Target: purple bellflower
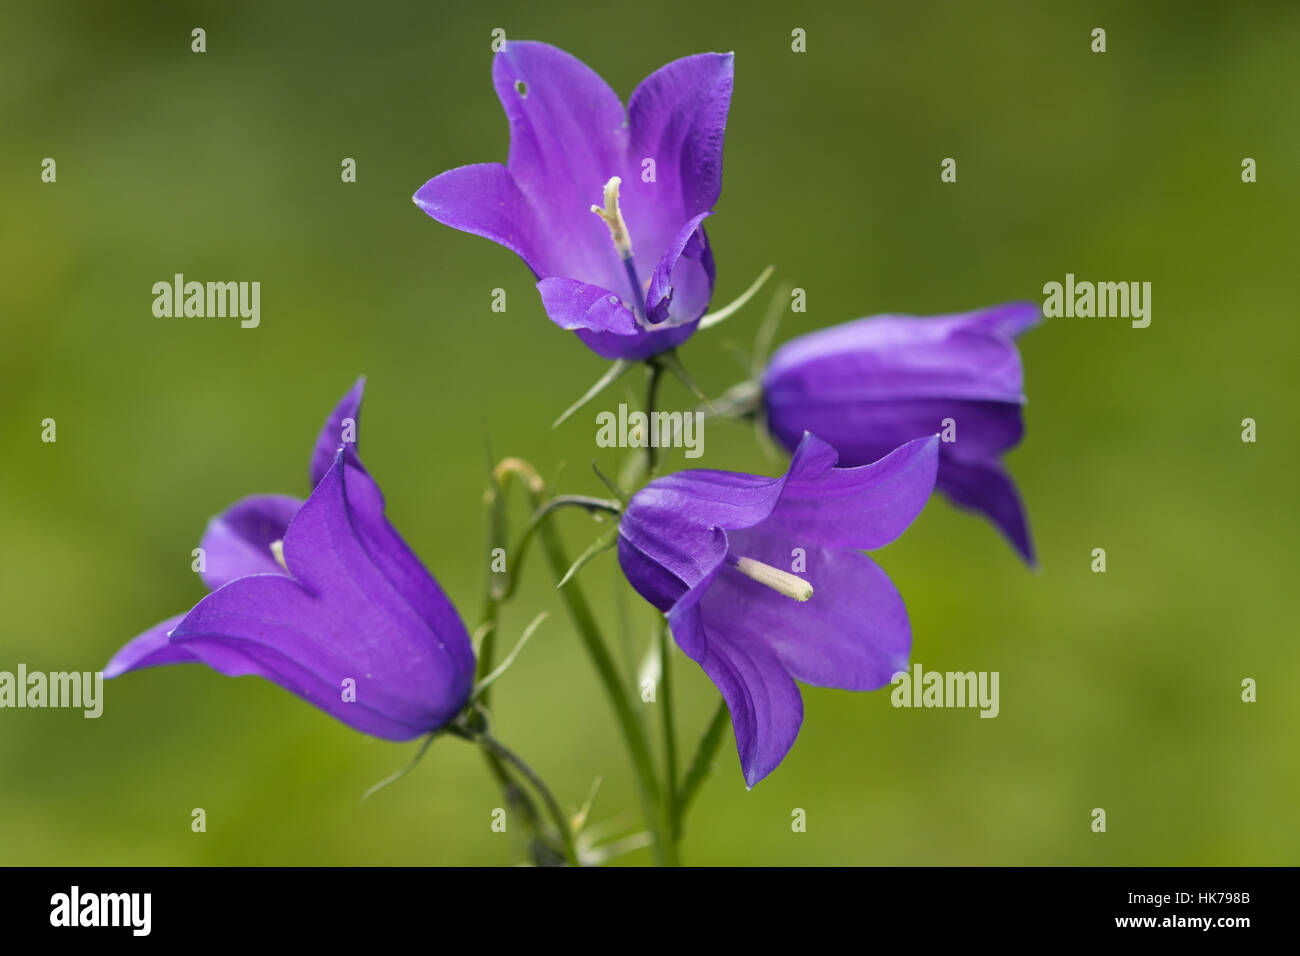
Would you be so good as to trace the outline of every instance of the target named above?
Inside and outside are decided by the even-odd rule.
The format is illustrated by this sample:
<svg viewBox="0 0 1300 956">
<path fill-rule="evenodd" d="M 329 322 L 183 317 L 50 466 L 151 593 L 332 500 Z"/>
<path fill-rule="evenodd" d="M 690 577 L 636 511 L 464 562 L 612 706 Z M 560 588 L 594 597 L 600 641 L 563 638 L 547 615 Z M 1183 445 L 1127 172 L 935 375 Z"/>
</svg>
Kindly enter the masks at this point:
<svg viewBox="0 0 1300 956">
<path fill-rule="evenodd" d="M 105 678 L 160 664 L 200 662 L 227 676 L 256 675 L 272 681 L 353 728 L 381 738 L 406 741 L 442 726 L 462 710 L 471 692 L 474 662 L 470 639 L 457 612 L 439 586 L 385 517 L 383 495 L 356 455 L 355 434 L 364 382 L 360 379 L 335 408 L 317 439 L 310 466 L 313 491 L 306 501 L 279 495 L 248 496 L 211 520 L 202 539 L 206 568 L 201 576 L 211 592 L 187 613 L 168 619 L 125 644 L 104 669 Z"/>
<path fill-rule="evenodd" d="M 429 180 L 413 197 L 417 205 L 440 223 L 493 240 L 516 253 L 534 273 L 546 313 L 559 327 L 574 331 L 589 348 L 606 359 L 641 360 L 675 347 L 690 337 L 711 300 L 715 275 L 712 253 L 702 225 L 720 195 L 724 133 L 733 85 L 732 54 L 699 54 L 674 61 L 648 76 L 632 94 L 626 111 L 616 94 L 596 73 L 571 55 L 541 42 L 509 41 L 493 60 L 493 83 L 509 122 L 511 140 L 507 165 L 488 163 L 458 167 Z"/>
<path fill-rule="evenodd" d="M 779 442 L 792 451 L 809 430 L 835 447 L 845 465 L 869 463 L 910 438 L 941 432 L 937 486 L 956 505 L 983 514 L 1001 531 L 1028 565 L 1035 566 L 1036 558 L 1026 513 L 1015 485 L 1000 463 L 1000 455 L 1017 444 L 1023 435 L 1023 368 L 1013 337 L 1040 320 L 1038 304 L 1019 302 L 943 317 L 881 316 L 857 320 L 794 339 L 776 350 L 763 376 L 762 391 L 768 427 Z"/>
<path fill-rule="evenodd" d="M 903 601 L 886 574 L 862 550 L 877 549 L 898 537 L 920 512 L 933 490 L 938 459 L 938 436 L 912 440 L 875 463 L 854 468 L 838 468 L 835 449 L 809 433 L 799 443 L 787 474 L 778 478 L 711 470 L 685 471 L 654 480 L 630 499 L 621 521 L 618 542 L 620 564 L 630 583 L 646 600 L 665 613 L 678 646 L 699 665 L 720 690 L 730 711 L 743 773 L 750 788 L 771 772 L 790 750 L 803 720 L 802 699 L 794 679 L 813 685 L 856 690 L 878 689 L 907 666 L 912 635 Z"/>
</svg>

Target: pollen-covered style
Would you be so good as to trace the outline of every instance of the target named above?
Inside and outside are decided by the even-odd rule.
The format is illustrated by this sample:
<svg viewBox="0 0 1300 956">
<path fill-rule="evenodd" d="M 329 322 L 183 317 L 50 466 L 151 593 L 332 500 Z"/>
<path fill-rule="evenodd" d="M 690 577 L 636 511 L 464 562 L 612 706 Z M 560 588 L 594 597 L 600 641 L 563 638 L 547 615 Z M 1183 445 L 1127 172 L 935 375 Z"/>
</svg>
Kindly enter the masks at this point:
<svg viewBox="0 0 1300 956">
<path fill-rule="evenodd" d="M 634 91 L 625 110 L 618 97 L 596 73 L 568 53 L 542 43 L 511 40 L 494 56 L 493 83 L 509 121 L 511 140 L 507 165 L 488 163 L 458 167 L 429 180 L 414 196 L 416 204 L 440 223 L 493 240 L 518 254 L 534 273 L 547 315 L 604 358 L 638 360 L 672 348 L 689 338 L 709 305 L 714 283 L 714 259 L 702 225 L 720 195 L 724 133 L 733 85 L 732 54 L 699 54 L 674 61 L 654 72 Z"/>
<path fill-rule="evenodd" d="M 394 740 L 410 739 L 440 727 L 462 710 L 471 690 L 474 662 L 470 639 L 458 614 L 437 583 L 385 517 L 383 494 L 357 457 L 354 434 L 364 385 L 359 380 L 330 415 L 317 440 L 311 462 L 312 493 L 305 502 L 288 496 L 258 495 L 241 500 L 210 522 L 202 541 L 207 566 L 202 578 L 212 592 L 187 613 L 169 619 L 131 640 L 104 668 L 106 678 L 159 664 L 201 662 L 227 676 L 258 675 L 279 685 L 359 731 Z"/>
<path fill-rule="evenodd" d="M 920 512 L 933 489 L 938 458 L 938 437 L 915 439 L 873 464 L 838 469 L 835 449 L 808 433 L 797 446 L 788 473 L 778 478 L 711 470 L 684 471 L 654 480 L 630 500 L 620 525 L 617 551 L 624 574 L 640 595 L 667 615 L 677 645 L 701 667 L 723 694 L 731 715 L 743 772 L 751 787 L 773 770 L 790 750 L 802 722 L 802 700 L 795 682 L 854 690 L 876 690 L 907 665 L 912 635 L 903 601 L 885 573 L 862 551 L 879 548 L 898 537 Z"/>
</svg>

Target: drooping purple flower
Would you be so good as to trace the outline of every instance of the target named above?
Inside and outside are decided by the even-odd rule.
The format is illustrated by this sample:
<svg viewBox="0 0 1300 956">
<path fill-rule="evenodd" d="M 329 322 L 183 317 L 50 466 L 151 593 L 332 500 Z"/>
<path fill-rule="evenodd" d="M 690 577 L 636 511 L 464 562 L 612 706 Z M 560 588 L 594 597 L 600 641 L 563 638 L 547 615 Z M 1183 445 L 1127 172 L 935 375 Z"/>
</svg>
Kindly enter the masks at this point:
<svg viewBox="0 0 1300 956">
<path fill-rule="evenodd" d="M 992 521 L 1031 567 L 1037 562 L 1026 513 L 1015 485 L 999 460 L 1023 436 L 1023 370 L 1013 337 L 1040 320 L 1040 309 L 1035 303 L 1021 301 L 963 314 L 938 317 L 883 316 L 857 320 L 797 338 L 777 349 L 762 378 L 763 401 L 770 431 L 788 449 L 794 449 L 807 429 L 835 447 L 846 465 L 869 463 L 906 440 L 937 432 L 942 435 L 937 485 L 957 506 L 977 511 Z"/>
<path fill-rule="evenodd" d="M 677 346 L 690 337 L 712 298 L 714 261 L 702 224 L 720 195 L 724 132 L 733 84 L 732 54 L 701 54 L 673 61 L 652 74 L 632 93 L 626 112 L 618 97 L 596 73 L 571 55 L 546 44 L 511 40 L 494 57 L 493 82 L 509 122 L 511 141 L 507 165 L 489 163 L 457 167 L 430 180 L 413 196 L 416 204 L 440 223 L 493 240 L 518 254 L 534 273 L 547 315 L 563 329 L 573 330 L 590 349 L 605 358 L 639 360 Z"/>
<path fill-rule="evenodd" d="M 355 438 L 363 387 L 362 379 L 338 403 L 319 435 L 311 459 L 312 494 L 306 501 L 277 494 L 243 498 L 210 522 L 202 541 L 206 566 L 202 579 L 212 591 L 187 613 L 170 618 L 125 644 L 104 669 L 105 678 L 160 664 L 200 662 L 227 676 L 256 675 L 272 681 L 359 731 L 393 740 L 410 739 L 440 727 L 462 710 L 471 690 L 474 662 L 469 636 L 452 603 L 386 518 L 383 494 L 357 457 Z"/>
<path fill-rule="evenodd" d="M 933 490 L 938 457 L 938 437 L 913 440 L 871 465 L 838 469 L 835 449 L 809 433 L 797 446 L 788 473 L 778 478 L 711 470 L 685 471 L 654 480 L 631 499 L 621 520 L 618 542 L 620 564 L 631 585 L 648 601 L 666 614 L 678 646 L 702 668 L 723 694 L 731 715 L 744 776 L 750 788 L 773 770 L 790 750 L 802 722 L 802 700 L 794 679 L 813 685 L 856 690 L 878 689 L 907 666 L 912 634 L 902 599 L 885 573 L 862 551 L 879 548 L 899 536 L 918 514 Z"/>
</svg>

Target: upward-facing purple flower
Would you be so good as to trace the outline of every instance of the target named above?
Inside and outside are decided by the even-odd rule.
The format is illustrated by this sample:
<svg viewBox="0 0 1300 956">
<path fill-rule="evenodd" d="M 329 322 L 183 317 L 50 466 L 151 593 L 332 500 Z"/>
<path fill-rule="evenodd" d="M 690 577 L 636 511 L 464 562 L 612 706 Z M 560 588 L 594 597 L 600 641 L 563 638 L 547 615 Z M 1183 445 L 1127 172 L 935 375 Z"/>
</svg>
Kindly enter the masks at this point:
<svg viewBox="0 0 1300 956">
<path fill-rule="evenodd" d="M 311 460 L 312 495 L 305 501 L 275 494 L 242 499 L 210 522 L 202 541 L 206 565 L 202 578 L 212 592 L 187 613 L 168 619 L 124 645 L 103 670 L 106 677 L 160 664 L 200 662 L 228 676 L 257 675 L 272 681 L 356 729 L 385 739 L 407 740 L 440 727 L 462 710 L 471 690 L 474 662 L 470 640 L 457 612 L 439 586 L 384 516 L 384 497 L 357 457 L 355 437 L 363 386 L 360 380 L 332 412 L 318 438 Z"/>
<path fill-rule="evenodd" d="M 666 614 L 678 646 L 698 663 L 722 693 L 731 713 L 742 770 L 750 788 L 773 770 L 791 748 L 802 721 L 802 701 L 794 679 L 815 685 L 857 690 L 878 689 L 907 664 L 912 635 L 903 602 L 887 576 L 863 551 L 878 548 L 897 538 L 921 510 L 933 490 L 938 456 L 938 437 L 913 440 L 872 465 L 838 469 L 836 450 L 812 435 L 803 436 L 786 475 L 775 479 L 721 471 L 687 471 L 656 479 L 631 498 L 621 521 L 618 542 L 620 564 L 629 582 L 648 601 Z"/>
<path fill-rule="evenodd" d="M 795 448 L 805 430 L 812 431 L 836 448 L 845 464 L 869 463 L 906 440 L 938 432 L 942 437 L 937 485 L 955 504 L 982 513 L 996 525 L 1030 566 L 1036 563 L 1026 513 L 1016 488 L 999 458 L 1022 438 L 1023 370 L 1013 337 L 1040 320 L 1039 306 L 1023 301 L 963 314 L 931 318 L 883 316 L 857 320 L 794 339 L 776 351 L 763 377 L 762 390 L 768 425 L 775 437 L 789 449 Z"/>
<path fill-rule="evenodd" d="M 509 122 L 511 138 L 508 164 L 488 163 L 455 168 L 427 182 L 414 196 L 415 203 L 440 223 L 493 240 L 518 254 L 535 274 L 547 315 L 604 358 L 639 360 L 674 347 L 690 337 L 712 298 L 715 264 L 702 224 L 720 195 L 723 141 L 733 82 L 733 55 L 703 54 L 676 60 L 650 75 L 632 94 L 626 112 L 618 97 L 596 73 L 568 53 L 539 42 L 509 41 L 493 60 L 493 82 Z"/>
</svg>

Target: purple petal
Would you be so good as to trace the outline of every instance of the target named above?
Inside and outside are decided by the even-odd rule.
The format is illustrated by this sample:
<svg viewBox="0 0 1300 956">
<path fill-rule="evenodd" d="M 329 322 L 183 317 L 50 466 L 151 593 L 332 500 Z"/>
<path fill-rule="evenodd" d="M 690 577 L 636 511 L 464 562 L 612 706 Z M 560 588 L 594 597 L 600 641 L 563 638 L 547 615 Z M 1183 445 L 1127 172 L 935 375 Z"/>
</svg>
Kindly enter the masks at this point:
<svg viewBox="0 0 1300 956">
<path fill-rule="evenodd" d="M 775 769 L 792 747 L 802 722 L 803 706 L 797 686 L 774 651 L 762 641 L 747 640 L 732 629 L 731 625 L 737 615 L 735 608 L 726 608 L 720 618 L 693 604 L 674 611 L 669 617 L 673 632 L 683 650 L 690 646 L 698 651 L 691 655 L 723 695 L 731 715 L 739 757 L 747 786 L 751 788 Z"/>
<path fill-rule="evenodd" d="M 1039 305 L 1021 301 L 959 315 L 930 318 L 886 316 L 860 320 L 798 338 L 779 349 L 764 375 L 764 408 L 768 426 L 778 441 L 792 450 L 808 430 L 837 448 L 842 465 L 869 463 L 902 442 L 939 431 L 952 440 L 941 443 L 938 484 L 956 503 L 981 511 L 998 525 L 1030 564 L 1033 552 L 1023 508 L 1012 484 L 996 463 L 999 455 L 1022 440 L 1023 370 L 1013 337 L 1041 319 Z"/>
<path fill-rule="evenodd" d="M 705 212 L 694 217 L 683 226 L 663 254 L 651 277 L 646 298 L 646 313 L 650 322 L 655 324 L 670 320 L 675 323 L 694 322 L 703 316 L 712 295 L 715 272 L 711 250 L 701 223 L 711 213 Z"/>
<path fill-rule="evenodd" d="M 509 40 L 493 60 L 493 82 L 510 124 L 509 172 L 546 233 L 546 256 L 540 274 L 570 277 L 616 289 L 624 271 L 603 222 L 589 210 L 592 204 L 601 204 L 604 184 L 615 175 L 629 179 L 626 167 L 627 119 L 622 103 L 601 77 L 574 56 L 544 43 Z"/>
<path fill-rule="evenodd" d="M 444 649 L 457 667 L 469 673 L 473 671 L 475 662 L 472 647 L 458 612 L 441 587 L 385 516 L 385 498 L 370 474 L 349 466 L 346 471 L 347 501 L 355 527 L 370 557 L 404 599 L 419 615 L 433 633 L 451 637 L 444 641 Z"/>
<path fill-rule="evenodd" d="M 121 648 L 103 668 L 104 679 L 111 679 L 127 672 L 160 665 L 176 663 L 192 663 L 198 659 L 183 647 L 169 643 L 170 632 L 187 616 L 183 614 L 169 618 L 134 638 Z"/>
<path fill-rule="evenodd" d="M 638 175 L 628 193 L 629 220 L 643 208 L 673 209 L 680 219 L 694 217 L 713 208 L 720 196 L 723 147 L 727 117 L 734 83 L 734 54 L 700 54 L 676 60 L 655 71 L 640 84 L 629 99 L 628 111 L 631 130 L 631 151 L 639 166 L 645 158 L 655 159 L 655 182 L 647 183 Z"/>
<path fill-rule="evenodd" d="M 768 643 L 794 677 L 808 684 L 859 691 L 874 690 L 888 683 L 893 673 L 906 668 L 911 644 L 910 623 L 901 597 L 885 572 L 866 555 L 849 551 L 805 546 L 800 576 L 814 586 L 813 597 L 801 603 L 762 586 L 728 566 L 720 571 L 699 603 L 707 619 L 731 621 L 728 626 L 739 641 Z M 730 534 L 732 551 L 785 570 L 793 567 L 791 540 L 767 534 L 765 527 Z"/>
<path fill-rule="evenodd" d="M 586 330 L 607 334 L 620 338 L 630 338 L 642 333 L 633 313 L 619 296 L 602 286 L 587 284 L 574 279 L 549 277 L 541 280 L 537 285 L 547 315 L 560 327 L 569 330 Z"/>
<path fill-rule="evenodd" d="M 356 729 L 387 739 L 407 740 L 442 725 L 458 711 L 468 696 L 472 677 L 468 636 L 459 620 L 440 616 L 437 629 L 426 619 L 425 610 L 394 582 L 394 567 L 403 582 L 419 581 L 424 572 L 407 548 L 376 561 L 358 529 L 360 519 L 349 506 L 344 476 L 355 483 L 362 473 L 345 465 L 342 452 L 290 524 L 284 543 L 285 560 L 293 575 L 256 575 L 235 580 L 202 600 L 173 631 L 170 639 L 218 671 L 231 676 L 253 674 L 269 679 Z M 342 700 L 343 680 L 355 680 L 356 702 Z M 372 492 L 365 491 L 366 508 L 375 506 Z"/>
<path fill-rule="evenodd" d="M 715 266 L 701 223 L 706 213 L 687 223 L 663 256 L 651 278 L 645 308 L 652 322 L 659 324 L 648 329 L 641 325 L 626 300 L 605 286 L 588 284 L 574 279 L 549 276 L 537 283 L 547 315 L 562 328 L 576 331 L 587 346 L 604 358 L 640 360 L 674 347 L 688 339 L 707 307 L 712 291 Z"/>
<path fill-rule="evenodd" d="M 762 524 L 789 536 L 796 545 L 872 549 L 896 539 L 921 510 L 934 487 L 938 443 L 936 438 L 914 440 L 873 465 L 850 469 L 835 469 L 836 451 L 816 437 L 808 434 L 797 448 L 786 476 L 772 478 L 715 470 L 687 470 L 656 479 L 632 497 L 620 523 L 619 552 L 621 568 L 640 595 L 664 612 L 700 585 L 722 564 L 732 532 Z"/>
<path fill-rule="evenodd" d="M 489 239 L 518 254 L 537 277 L 556 271 L 560 265 L 550 257 L 548 244 L 528 201 L 507 169 L 499 163 L 484 163 L 452 169 L 430 180 L 415 193 L 414 202 L 435 220 L 453 228 Z"/>
<path fill-rule="evenodd" d="M 730 54 L 700 54 L 671 62 L 646 78 L 631 95 L 628 112 L 631 135 L 629 154 L 629 175 L 624 178 L 623 207 L 638 254 L 638 266 L 645 266 L 645 252 L 663 256 L 688 221 L 710 212 L 720 196 L 723 145 L 728 111 L 733 87 L 734 57 Z M 694 300 L 677 313 L 693 320 L 704 312 Z M 652 181 L 648 181 L 647 159 L 654 161 Z M 712 285 L 712 263 L 709 259 L 709 293 Z"/>
<path fill-rule="evenodd" d="M 638 594 L 662 612 L 667 612 L 681 601 L 693 588 L 707 586 L 707 582 L 723 563 L 727 552 L 727 534 L 720 529 L 702 531 L 695 522 L 674 520 L 668 513 L 655 516 L 645 512 L 633 514 L 630 508 L 621 521 L 618 538 L 618 555 L 621 569 Z"/>
<path fill-rule="evenodd" d="M 699 663 L 723 694 L 731 713 L 747 783 L 751 786 L 777 766 L 794 742 L 802 717 L 802 705 L 794 679 L 853 689 L 875 689 L 906 665 L 911 634 L 905 609 L 891 582 L 872 561 L 846 548 L 875 548 L 897 537 L 924 506 L 933 489 L 939 457 L 937 436 L 912 440 L 876 463 L 849 469 L 836 468 L 836 449 L 808 433 L 796 447 L 788 474 L 777 479 L 708 470 L 684 472 L 655 479 L 630 500 L 619 525 L 619 562 L 637 592 L 666 613 L 680 649 Z M 812 598 L 802 603 L 749 579 L 734 566 L 741 556 L 797 574 L 813 585 Z M 801 548 L 804 565 L 794 563 Z"/>
<path fill-rule="evenodd" d="M 937 436 L 912 440 L 874 463 L 853 468 L 833 468 L 815 476 L 797 473 L 795 462 L 812 451 L 824 457 L 830 446 L 809 433 L 800 444 L 779 501 L 770 518 L 762 525 L 765 534 L 781 534 L 793 544 L 873 550 L 896 540 L 920 513 L 934 488 L 939 457 L 939 441 Z"/>
<path fill-rule="evenodd" d="M 982 514 L 992 521 L 1030 567 L 1037 567 L 1036 555 L 1024 506 L 1014 483 L 997 463 L 968 463 L 950 460 L 941 465 L 938 486 L 955 504 Z"/>
<path fill-rule="evenodd" d="M 201 542 L 205 555 L 206 570 L 200 575 L 210 591 L 214 590 L 242 576 L 253 574 L 283 572 L 270 547 L 273 542 L 283 540 L 293 518 L 303 503 L 302 499 L 279 495 L 258 495 L 244 498 L 209 521 Z"/>
<path fill-rule="evenodd" d="M 578 329 L 575 334 L 586 346 L 601 357 L 612 360 L 623 359 L 630 361 L 640 361 L 678 346 L 691 337 L 698 323 L 694 321 L 684 324 L 665 323 L 649 331 L 639 328 L 632 335 L 621 335 L 616 333 Z"/>
<path fill-rule="evenodd" d="M 665 325 L 650 331 L 644 329 L 622 299 L 605 287 L 583 283 L 572 279 L 549 277 L 540 281 L 537 286 L 547 315 L 562 328 L 573 330 L 590 349 L 603 358 L 638 361 L 681 344 L 692 334 L 696 323 L 685 325 Z"/>
<path fill-rule="evenodd" d="M 941 318 L 882 316 L 858 320 L 812 333 L 785 344 L 775 353 L 764 376 L 764 390 L 769 406 L 778 411 L 788 404 L 817 404 L 940 398 L 1023 403 L 1023 373 L 1018 351 L 1003 330 L 1023 327 L 1038 306 L 1018 305 Z"/>
<path fill-rule="evenodd" d="M 805 432 L 812 432 L 836 448 L 842 465 L 855 466 L 875 461 L 902 444 L 920 436 L 944 432 L 956 440 L 941 442 L 940 453 L 943 460 L 953 457 L 969 461 L 984 461 L 1016 445 L 1023 435 L 1022 407 L 1019 403 L 946 399 L 888 401 L 796 402 L 767 408 L 767 424 L 773 435 L 787 448 L 795 448 Z M 951 432 L 944 420 L 951 419 Z"/>
<path fill-rule="evenodd" d="M 508 165 L 486 164 L 458 167 L 428 181 L 413 198 L 426 213 L 448 226 L 490 238 L 520 255 L 537 277 L 548 315 L 604 358 L 640 360 L 675 347 L 689 338 L 711 299 L 715 275 L 712 253 L 700 222 L 719 197 L 723 142 L 733 83 L 733 55 L 703 54 L 672 62 L 648 77 L 632 95 L 629 114 L 602 78 L 572 55 L 543 43 L 512 40 L 493 59 L 493 82 L 511 127 Z M 631 283 L 604 223 L 590 209 L 603 202 L 604 185 L 616 175 L 622 182 L 620 203 L 629 227 L 637 283 Z M 629 308 L 622 301 L 648 293 L 648 303 Z"/>
<path fill-rule="evenodd" d="M 965 314 L 966 321 L 995 331 L 1008 339 L 1013 338 L 1042 321 L 1041 305 L 1035 302 L 1019 301 L 990 307 Z"/>
<path fill-rule="evenodd" d="M 625 575 L 639 594 L 662 611 L 667 611 L 693 589 L 706 586 L 708 577 L 719 568 L 727 553 L 726 529 L 752 526 L 766 519 L 777 505 L 785 479 L 714 470 L 690 470 L 657 478 L 632 497 L 619 524 L 619 559 Z"/>
<path fill-rule="evenodd" d="M 364 393 L 365 379 L 363 375 L 340 400 L 327 418 L 317 438 L 312 455 L 310 471 L 311 487 L 315 487 L 333 464 L 339 447 L 345 448 L 345 459 L 348 464 L 364 471 L 358 455 L 360 409 Z M 351 425 L 345 425 L 350 419 Z"/>
</svg>

